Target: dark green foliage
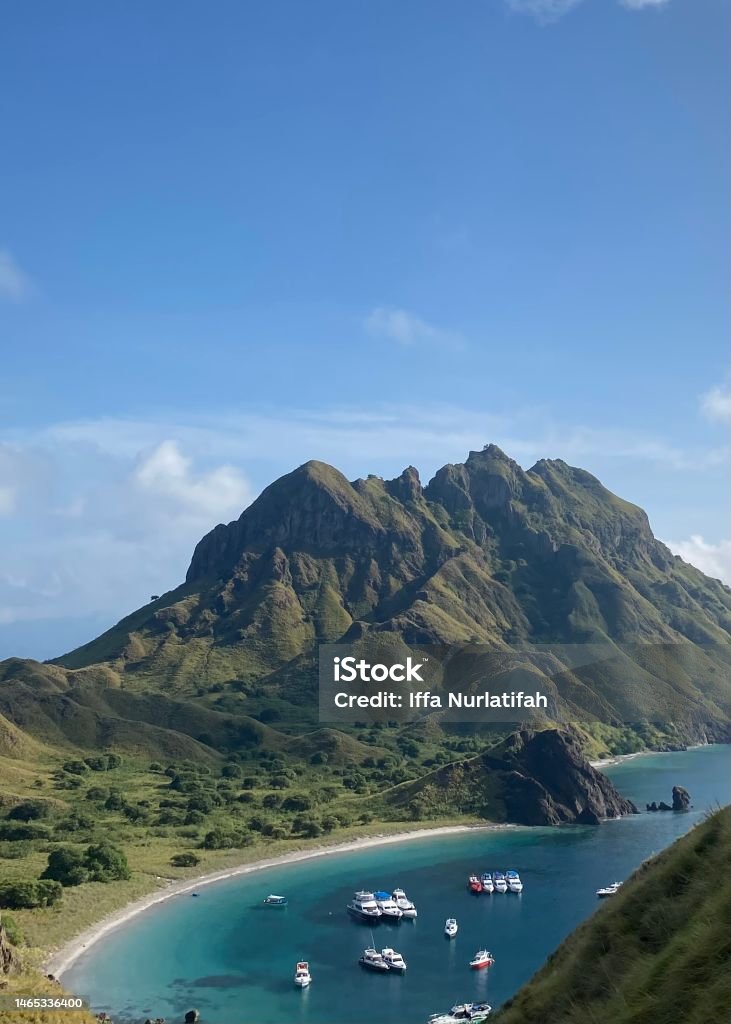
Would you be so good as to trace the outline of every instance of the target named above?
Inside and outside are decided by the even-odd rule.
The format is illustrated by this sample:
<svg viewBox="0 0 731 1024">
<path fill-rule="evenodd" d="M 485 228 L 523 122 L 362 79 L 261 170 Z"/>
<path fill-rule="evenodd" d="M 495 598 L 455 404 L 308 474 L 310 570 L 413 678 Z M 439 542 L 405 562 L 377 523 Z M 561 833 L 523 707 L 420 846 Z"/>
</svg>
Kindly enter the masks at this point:
<svg viewBox="0 0 731 1024">
<path fill-rule="evenodd" d="M 24 801 L 11 809 L 6 816 L 8 820 L 28 822 L 29 821 L 48 818 L 50 815 L 50 808 L 49 804 L 41 801 Z"/>
<path fill-rule="evenodd" d="M 19 823 L 7 821 L 0 821 L 0 840 L 14 841 L 23 840 L 46 839 L 49 835 L 49 831 L 45 826 L 31 822 L 25 823 Z"/>
<path fill-rule="evenodd" d="M 63 770 L 66 772 L 78 775 L 82 775 L 89 770 L 87 764 L 81 760 L 71 760 L 63 763 Z"/>
<path fill-rule="evenodd" d="M 200 859 L 194 852 L 185 852 L 176 854 L 171 857 L 171 865 L 178 867 L 192 867 L 197 865 L 200 863 Z"/>
<path fill-rule="evenodd" d="M 130 878 L 130 872 L 126 855 L 123 850 L 110 843 L 105 842 L 88 846 L 84 858 L 91 880 L 103 882 Z"/>
<path fill-rule="evenodd" d="M 83 852 L 67 847 L 62 847 L 52 851 L 49 855 L 47 866 L 40 878 L 54 880 L 66 887 L 78 885 L 89 880 L 89 873 Z"/>
<path fill-rule="evenodd" d="M 6 881 L 0 882 L 0 907 L 6 907 L 12 909 L 29 909 L 52 906 L 62 898 L 62 887 L 57 881 L 43 880 L 13 881 Z M 2 921 L 5 922 L 5 914 Z"/>
</svg>

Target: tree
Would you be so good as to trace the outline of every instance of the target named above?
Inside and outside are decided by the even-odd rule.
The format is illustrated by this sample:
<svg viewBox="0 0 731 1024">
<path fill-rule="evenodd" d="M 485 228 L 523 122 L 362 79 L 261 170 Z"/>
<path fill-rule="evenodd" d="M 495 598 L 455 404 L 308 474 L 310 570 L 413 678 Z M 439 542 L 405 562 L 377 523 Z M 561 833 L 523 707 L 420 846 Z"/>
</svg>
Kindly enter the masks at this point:
<svg viewBox="0 0 731 1024">
<path fill-rule="evenodd" d="M 83 774 L 88 771 L 88 767 L 84 761 L 80 760 L 72 760 L 64 763 L 62 767 L 65 772 L 76 774 L 78 775 Z"/>
<path fill-rule="evenodd" d="M 41 879 L 55 880 L 65 887 L 78 885 L 89 880 L 89 873 L 85 861 L 84 856 L 81 852 L 69 847 L 60 847 L 49 854 L 47 867 L 41 875 Z"/>
<path fill-rule="evenodd" d="M 106 841 L 88 846 L 84 859 L 92 881 L 107 882 L 117 880 L 128 879 L 131 874 L 128 864 L 126 855 L 123 850 Z"/>
</svg>

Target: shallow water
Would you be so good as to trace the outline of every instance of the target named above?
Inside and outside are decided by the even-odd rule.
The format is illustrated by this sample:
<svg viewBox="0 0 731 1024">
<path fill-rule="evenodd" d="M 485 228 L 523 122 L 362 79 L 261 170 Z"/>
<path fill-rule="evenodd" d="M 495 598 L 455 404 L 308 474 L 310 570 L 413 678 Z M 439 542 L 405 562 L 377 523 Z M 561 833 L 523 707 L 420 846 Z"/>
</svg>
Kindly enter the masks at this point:
<svg viewBox="0 0 731 1024">
<path fill-rule="evenodd" d="M 670 800 L 672 785 L 685 785 L 693 799 L 693 809 L 686 814 L 646 813 L 597 826 L 499 830 L 420 839 L 293 864 L 203 887 L 197 899 L 185 895 L 152 908 L 98 942 L 64 974 L 64 984 L 113 1016 L 117 1024 L 159 1016 L 178 1022 L 189 1008 L 197 1007 L 205 1024 L 283 1024 L 290 1021 L 311 1024 L 418 1024 L 456 1001 L 486 999 L 496 1007 L 517 990 L 575 926 L 597 908 L 596 887 L 627 876 L 644 859 L 668 845 L 715 806 L 731 802 L 731 746 L 710 746 L 684 752 L 641 756 L 606 769 L 620 791 L 643 808 L 650 800 Z M 350 919 L 344 908 L 356 888 L 403 888 L 418 905 L 419 919 L 372 929 L 377 948 L 393 945 L 409 962 L 406 976 L 368 974 L 357 966 L 358 955 L 370 943 L 371 929 Z M 470 871 L 517 868 L 526 886 L 522 895 L 471 896 L 465 885 Z M 492 951 L 497 963 L 488 971 L 471 972 L 466 964 L 483 944 Z M 297 959 L 309 959 L 314 983 L 302 993 L 291 980 Z M 262 908 L 261 901 L 268 892 L 284 892 L 291 901 L 286 909 Z M 442 936 L 447 916 L 458 917 L 459 935 L 451 942 Z"/>
</svg>

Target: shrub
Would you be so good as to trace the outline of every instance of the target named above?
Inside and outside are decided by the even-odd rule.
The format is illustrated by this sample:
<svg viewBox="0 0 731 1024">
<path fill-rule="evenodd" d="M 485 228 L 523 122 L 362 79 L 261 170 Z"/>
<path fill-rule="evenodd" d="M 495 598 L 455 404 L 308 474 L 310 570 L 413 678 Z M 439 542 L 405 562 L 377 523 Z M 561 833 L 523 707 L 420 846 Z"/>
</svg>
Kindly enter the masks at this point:
<svg viewBox="0 0 731 1024">
<path fill-rule="evenodd" d="M 171 865 L 178 867 L 190 867 L 198 865 L 200 863 L 200 859 L 194 852 L 182 852 L 184 853 L 175 854 L 171 859 Z"/>
<path fill-rule="evenodd" d="M 111 791 L 104 805 L 107 810 L 122 810 L 124 806 L 124 801 L 120 793 L 115 791 Z"/>
<path fill-rule="evenodd" d="M 309 810 L 312 806 L 312 802 L 310 798 L 301 794 L 287 796 L 282 803 L 282 809 L 286 811 L 299 812 Z"/>
<path fill-rule="evenodd" d="M 128 879 L 131 873 L 128 864 L 126 855 L 123 850 L 107 842 L 91 845 L 87 849 L 84 858 L 91 880 L 105 882 L 116 880 Z"/>
<path fill-rule="evenodd" d="M 62 898 L 62 887 L 57 881 L 43 880 L 29 880 L 27 881 L 8 881 L 0 883 L 0 906 L 15 909 L 30 909 L 41 907 L 52 906 Z"/>
<path fill-rule="evenodd" d="M 65 772 L 80 775 L 88 771 L 88 766 L 83 760 L 72 760 L 64 763 L 62 767 Z"/>
<path fill-rule="evenodd" d="M 14 841 L 25 840 L 47 839 L 49 835 L 49 831 L 45 826 L 31 822 L 27 823 L 18 823 L 6 821 L 0 821 L 0 840 Z"/>
<path fill-rule="evenodd" d="M 20 821 L 27 822 L 33 820 L 43 819 L 49 817 L 50 813 L 50 808 L 49 804 L 41 801 L 24 801 L 11 809 L 6 816 L 7 820 Z"/>
<path fill-rule="evenodd" d="M 67 847 L 62 847 L 52 851 L 49 855 L 47 867 L 41 875 L 41 879 L 55 880 L 65 887 L 73 886 L 81 884 L 89 879 L 89 872 L 86 865 L 84 856 L 80 851 Z"/>
<path fill-rule="evenodd" d="M 241 776 L 241 769 L 239 765 L 234 763 L 229 763 L 224 765 L 221 772 L 222 777 L 227 778 L 237 778 Z"/>
<path fill-rule="evenodd" d="M 154 772 L 156 773 L 163 772 L 163 766 L 158 762 L 151 762 L 148 768 L 149 772 Z"/>
<path fill-rule="evenodd" d="M 96 786 L 91 786 L 86 794 L 86 799 L 92 801 L 104 801 L 109 797 L 110 793 L 108 788 Z"/>
</svg>

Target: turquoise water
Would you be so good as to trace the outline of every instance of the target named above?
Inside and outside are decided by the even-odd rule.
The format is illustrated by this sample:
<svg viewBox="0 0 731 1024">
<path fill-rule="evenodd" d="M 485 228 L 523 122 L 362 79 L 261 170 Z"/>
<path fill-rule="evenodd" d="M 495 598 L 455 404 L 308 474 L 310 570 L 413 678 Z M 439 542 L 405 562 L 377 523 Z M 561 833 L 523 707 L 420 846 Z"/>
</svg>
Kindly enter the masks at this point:
<svg viewBox="0 0 731 1024">
<path fill-rule="evenodd" d="M 64 975 L 64 982 L 73 992 L 87 996 L 96 1010 L 106 1009 L 119 1024 L 157 1016 L 179 1022 L 189 1008 L 197 1007 L 205 1024 L 285 1024 L 418 1024 L 456 1001 L 486 998 L 497 1007 L 531 976 L 563 938 L 597 908 L 596 887 L 627 876 L 643 859 L 665 847 L 697 821 L 708 808 L 731 802 L 731 747 L 715 746 L 678 753 L 647 755 L 608 769 L 619 790 L 643 808 L 648 800 L 669 800 L 673 783 L 686 786 L 695 806 L 688 814 L 646 813 L 592 827 L 512 829 L 409 841 L 402 844 L 337 855 L 270 870 L 202 888 L 199 897 L 182 896 L 150 909 L 99 942 Z M 370 928 L 348 918 L 344 908 L 355 888 L 403 888 L 418 905 L 418 920 L 374 927 L 376 946 L 394 945 L 409 962 L 405 976 L 368 974 L 357 966 L 358 955 L 370 941 Z M 526 885 L 522 895 L 471 896 L 465 888 L 469 872 L 517 867 Z M 471 972 L 466 965 L 475 951 L 485 944 L 497 959 L 490 971 Z M 291 984 L 296 960 L 309 959 L 314 982 L 302 993 Z M 259 906 L 268 892 L 286 892 L 291 904 L 283 911 Z M 442 936 L 447 916 L 459 919 L 459 935 L 451 942 Z"/>
</svg>

